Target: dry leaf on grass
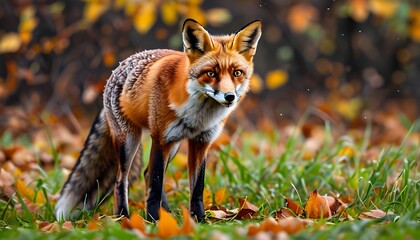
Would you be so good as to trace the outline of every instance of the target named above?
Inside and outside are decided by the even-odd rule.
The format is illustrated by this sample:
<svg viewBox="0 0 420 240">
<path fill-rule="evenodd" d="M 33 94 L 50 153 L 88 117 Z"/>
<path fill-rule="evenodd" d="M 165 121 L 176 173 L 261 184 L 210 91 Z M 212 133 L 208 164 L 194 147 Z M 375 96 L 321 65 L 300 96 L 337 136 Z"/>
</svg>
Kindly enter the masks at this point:
<svg viewBox="0 0 420 240">
<path fill-rule="evenodd" d="M 375 210 L 371 210 L 368 212 L 364 212 L 359 215 L 359 219 L 380 219 L 388 215 L 392 215 L 395 213 L 391 212 L 385 212 L 379 209 L 373 209 Z"/>
<path fill-rule="evenodd" d="M 310 193 L 310 196 L 306 204 L 305 209 L 308 218 L 327 218 L 331 216 L 335 213 L 338 208 L 341 204 L 334 198 L 330 196 L 322 196 L 318 194 L 317 190 L 314 190 L 314 191 Z"/>
</svg>

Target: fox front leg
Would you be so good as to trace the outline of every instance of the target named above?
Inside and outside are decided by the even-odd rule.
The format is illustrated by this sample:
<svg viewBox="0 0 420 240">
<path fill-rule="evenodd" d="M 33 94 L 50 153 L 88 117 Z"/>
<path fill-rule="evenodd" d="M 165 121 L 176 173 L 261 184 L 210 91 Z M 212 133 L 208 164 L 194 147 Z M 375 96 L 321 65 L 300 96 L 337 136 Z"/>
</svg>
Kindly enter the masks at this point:
<svg viewBox="0 0 420 240">
<path fill-rule="evenodd" d="M 116 182 L 114 188 L 114 214 L 129 217 L 128 202 L 128 198 L 129 176 L 131 166 L 135 158 L 140 147 L 140 137 L 131 134 L 126 137 L 125 143 L 117 143 L 115 147 L 117 152 L 118 160 L 118 170 Z"/>
<path fill-rule="evenodd" d="M 147 198 L 146 202 L 147 214 L 147 220 L 153 222 L 159 220 L 159 211 L 160 207 L 168 208 L 165 194 L 163 192 L 163 183 L 164 173 L 173 149 L 176 143 L 169 143 L 162 145 L 160 143 L 159 138 L 154 138 L 152 135 L 152 145 L 150 154 L 150 158 L 146 176 L 147 178 L 146 182 L 147 186 Z"/>
<path fill-rule="evenodd" d="M 206 159 L 207 151 L 210 144 L 205 142 L 201 142 L 198 138 L 193 140 L 189 140 L 188 165 L 189 178 L 190 186 L 190 214 L 194 217 L 200 222 L 204 220 L 205 216 L 203 200 L 203 195 L 205 175 Z"/>
</svg>

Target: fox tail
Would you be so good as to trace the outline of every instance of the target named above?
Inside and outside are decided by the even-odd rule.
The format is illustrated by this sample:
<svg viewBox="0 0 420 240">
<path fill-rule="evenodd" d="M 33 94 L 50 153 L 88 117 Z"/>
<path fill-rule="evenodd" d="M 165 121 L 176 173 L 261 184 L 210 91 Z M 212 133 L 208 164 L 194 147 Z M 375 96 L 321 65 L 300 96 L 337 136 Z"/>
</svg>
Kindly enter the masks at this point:
<svg viewBox="0 0 420 240">
<path fill-rule="evenodd" d="M 82 151 L 81 152 L 76 164 L 61 191 L 60 196 L 55 208 L 55 213 L 57 220 L 65 220 L 74 217 L 78 211 L 71 212 L 77 208 L 87 210 L 92 209 L 102 203 L 110 194 L 112 187 L 115 182 L 118 169 L 117 155 L 113 144 L 110 130 L 106 120 L 104 110 L 102 110 L 96 119 L 91 129 Z M 141 166 L 141 149 L 139 149 L 131 167 L 130 176 L 130 182 L 135 181 L 139 174 Z"/>
</svg>

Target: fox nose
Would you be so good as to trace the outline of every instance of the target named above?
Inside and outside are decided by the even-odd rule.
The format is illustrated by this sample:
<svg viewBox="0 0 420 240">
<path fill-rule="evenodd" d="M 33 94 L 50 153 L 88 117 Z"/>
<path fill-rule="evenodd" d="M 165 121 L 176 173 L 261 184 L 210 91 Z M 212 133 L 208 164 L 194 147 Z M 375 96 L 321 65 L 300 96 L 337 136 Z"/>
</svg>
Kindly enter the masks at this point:
<svg viewBox="0 0 420 240">
<path fill-rule="evenodd" d="M 235 94 L 234 94 L 230 92 L 226 93 L 225 93 L 224 97 L 226 101 L 231 102 L 235 100 Z"/>
</svg>

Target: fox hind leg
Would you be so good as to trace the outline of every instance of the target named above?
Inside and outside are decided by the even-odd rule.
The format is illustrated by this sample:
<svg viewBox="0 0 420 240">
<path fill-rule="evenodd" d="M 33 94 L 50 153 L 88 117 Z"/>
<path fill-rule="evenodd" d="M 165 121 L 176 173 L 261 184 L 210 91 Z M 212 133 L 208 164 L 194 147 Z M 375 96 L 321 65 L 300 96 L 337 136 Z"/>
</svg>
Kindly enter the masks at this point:
<svg viewBox="0 0 420 240">
<path fill-rule="evenodd" d="M 135 159 L 136 160 L 138 152 L 140 148 L 140 136 L 133 134 L 129 134 L 126 138 L 125 142 L 116 146 L 115 145 L 118 157 L 118 171 L 116 181 L 114 188 L 114 213 L 120 215 L 129 216 L 128 199 L 128 192 L 129 182 L 130 170 L 134 161 L 136 165 Z"/>
</svg>

